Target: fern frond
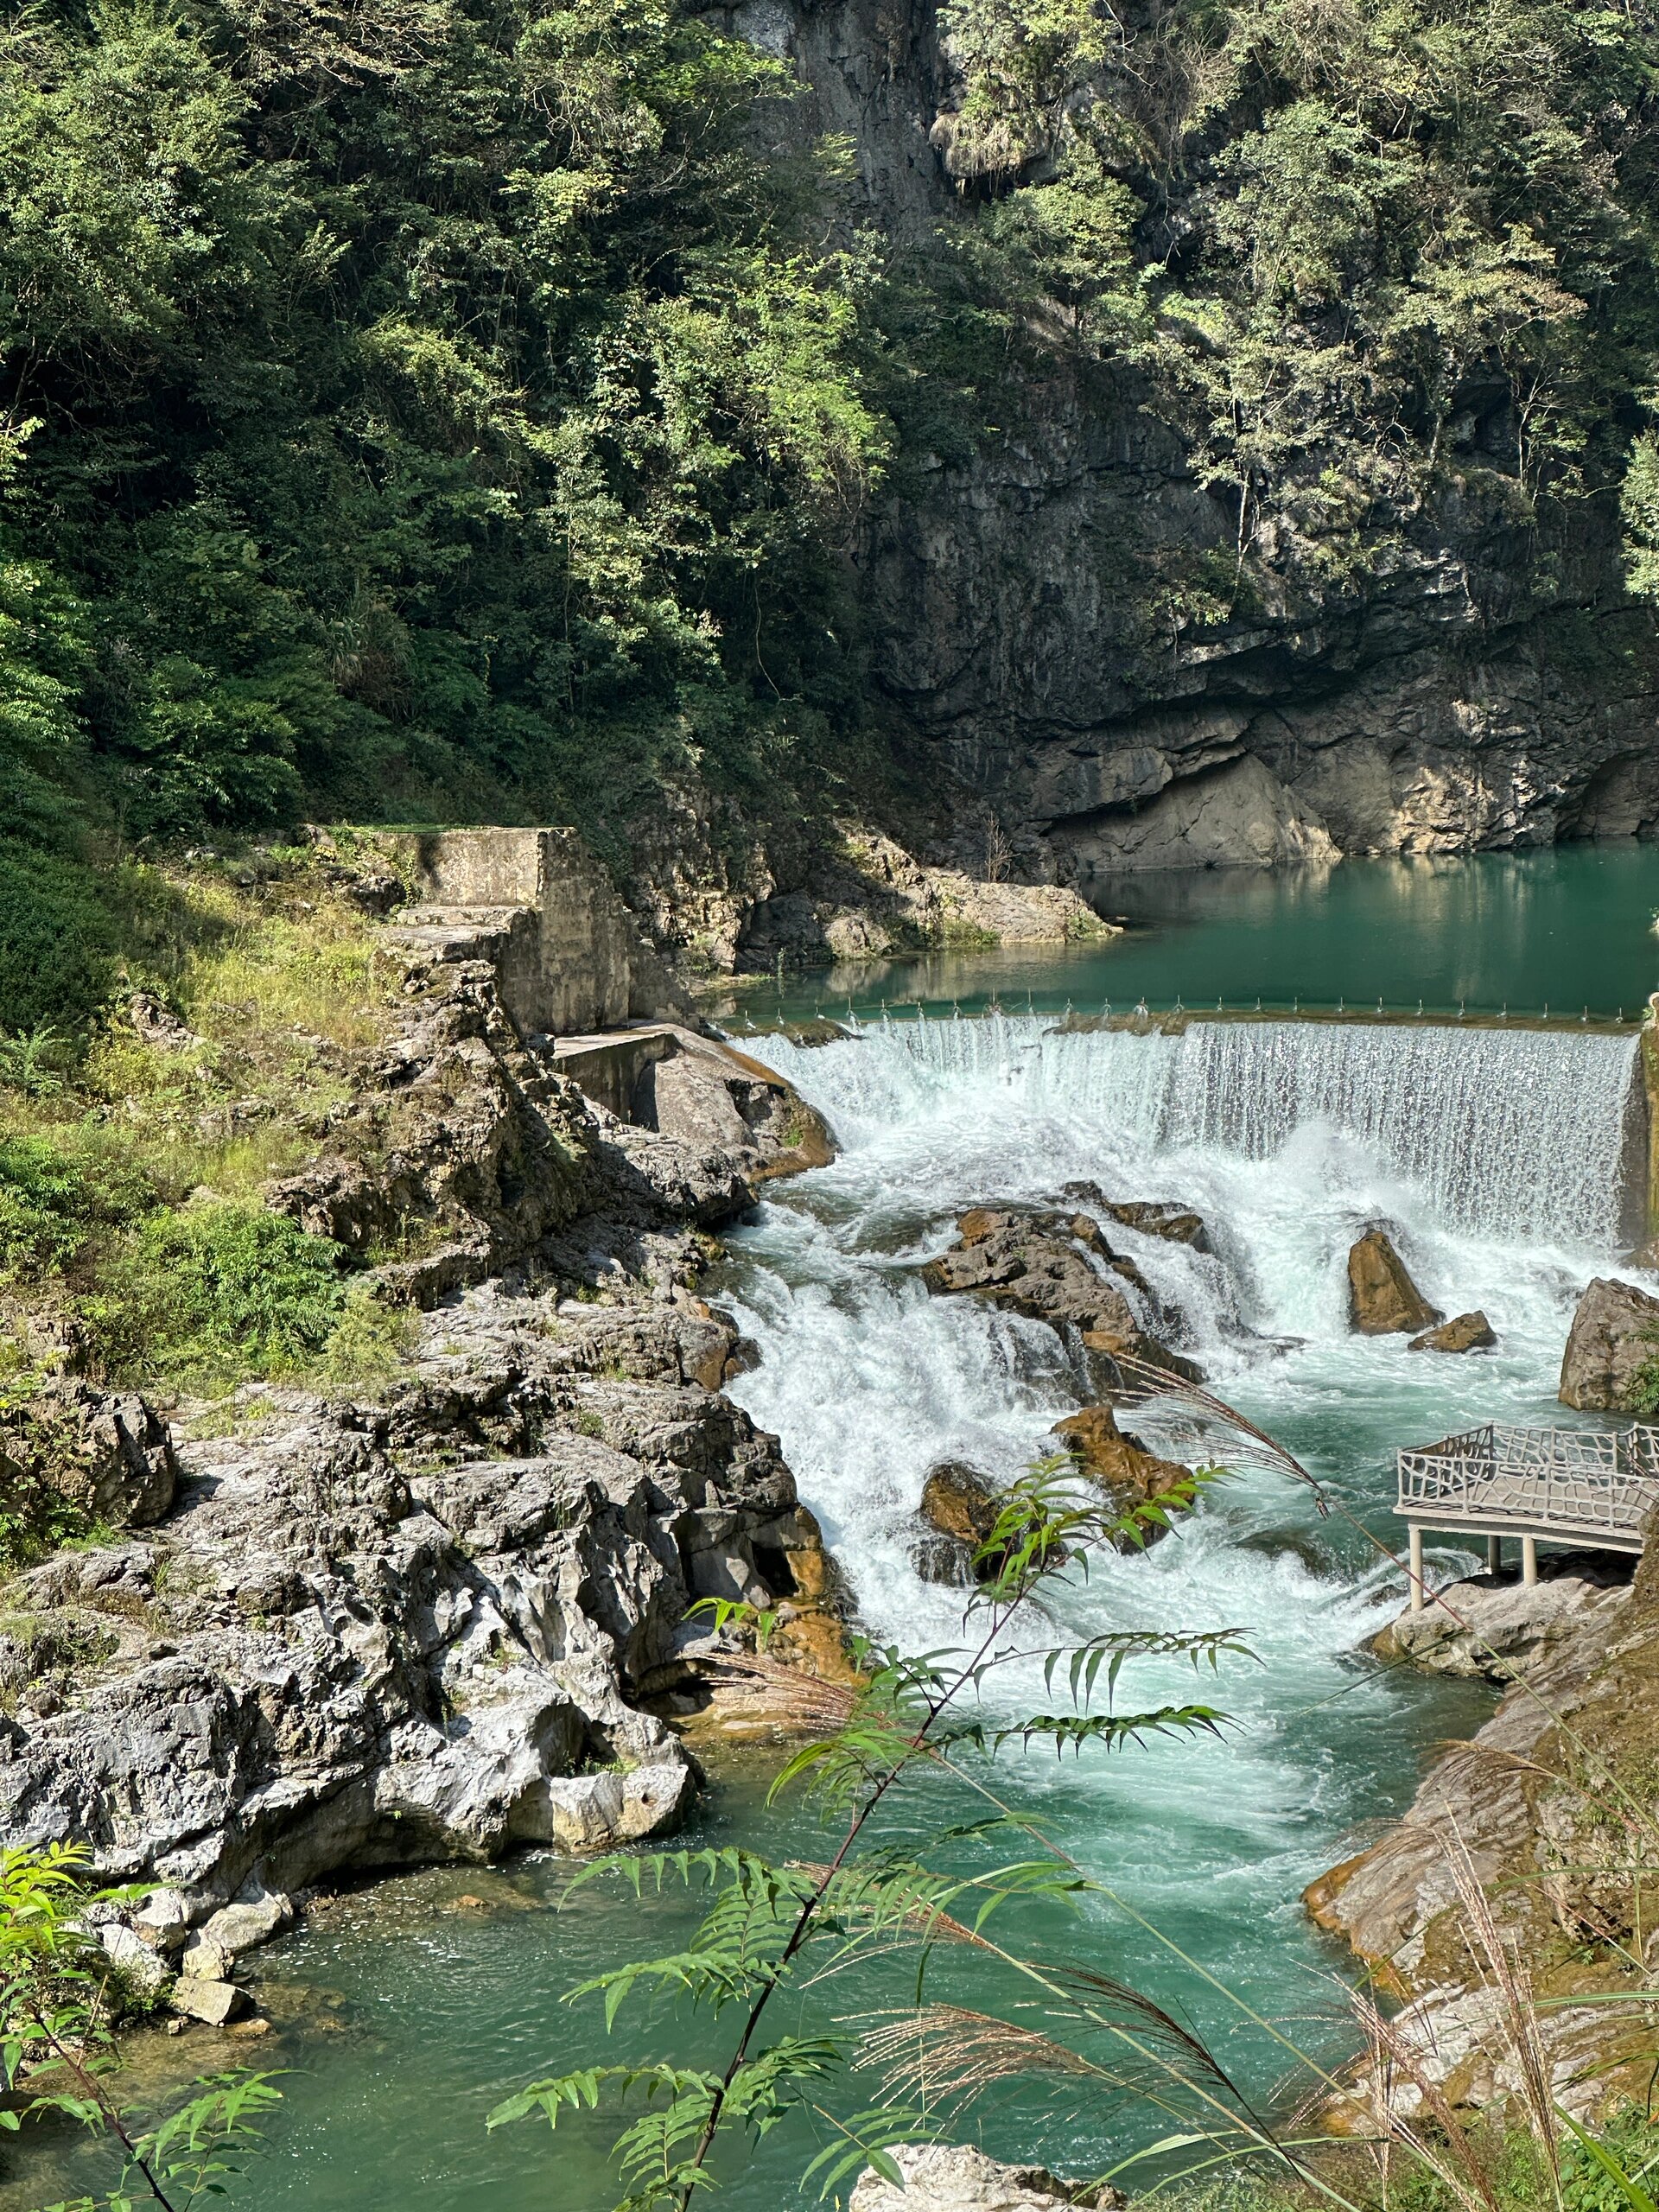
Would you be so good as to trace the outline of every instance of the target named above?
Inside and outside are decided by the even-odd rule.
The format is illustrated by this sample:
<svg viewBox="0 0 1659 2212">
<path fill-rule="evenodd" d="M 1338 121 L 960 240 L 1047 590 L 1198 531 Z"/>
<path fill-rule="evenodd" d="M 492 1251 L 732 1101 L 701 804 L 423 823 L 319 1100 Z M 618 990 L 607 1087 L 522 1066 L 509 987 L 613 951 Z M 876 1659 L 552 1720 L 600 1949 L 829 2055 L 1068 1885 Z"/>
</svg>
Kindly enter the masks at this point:
<svg viewBox="0 0 1659 2212">
<path fill-rule="evenodd" d="M 1079 1753 L 1087 1744 L 1111 1751 L 1130 1742 L 1141 1745 L 1148 1735 L 1172 1736 L 1202 1732 L 1219 1736 L 1230 1716 L 1205 1705 L 1169 1706 L 1134 1715 L 1035 1713 L 1001 1728 L 988 1728 L 982 1723 L 966 1723 L 938 1733 L 936 1740 L 943 1751 L 965 1745 L 995 1756 L 1011 1742 L 1026 1748 L 1036 1739 L 1052 1743 L 1057 1757 L 1067 1751 Z"/>
<path fill-rule="evenodd" d="M 1190 1659 L 1196 1671 L 1207 1662 L 1217 1674 L 1223 1656 L 1255 1657 L 1237 1629 L 1205 1631 L 1111 1630 L 1103 1633 L 1077 1646 L 1053 1649 L 1043 1655 L 1045 1689 L 1052 1691 L 1055 1673 L 1065 1664 L 1068 1688 L 1074 1706 L 1085 1707 L 1092 1700 L 1102 1669 L 1106 1669 L 1106 1698 L 1111 1699 L 1124 1666 L 1131 1657 L 1185 1656 Z"/>
</svg>

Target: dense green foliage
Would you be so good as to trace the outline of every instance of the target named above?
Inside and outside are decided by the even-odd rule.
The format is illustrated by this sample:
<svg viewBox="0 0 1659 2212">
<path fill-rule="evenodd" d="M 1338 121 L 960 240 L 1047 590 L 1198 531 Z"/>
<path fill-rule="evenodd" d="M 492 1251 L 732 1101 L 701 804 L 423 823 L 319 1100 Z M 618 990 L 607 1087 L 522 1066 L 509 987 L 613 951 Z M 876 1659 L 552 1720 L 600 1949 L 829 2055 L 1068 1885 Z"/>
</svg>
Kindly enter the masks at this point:
<svg viewBox="0 0 1659 2212">
<path fill-rule="evenodd" d="M 171 8 L 30 10 L 0 35 L 0 327 L 10 425 L 0 589 L 0 730 L 9 779 L 41 840 L 64 825 L 63 791 L 89 794 L 129 837 L 289 819 L 303 805 L 354 814 L 460 814 L 503 798 L 594 819 L 635 798 L 658 771 L 712 755 L 739 774 L 797 729 L 791 700 L 836 692 L 823 661 L 830 547 L 880 462 L 883 435 L 850 359 L 857 283 L 848 259 L 817 245 L 844 157 L 828 148 L 798 171 L 748 151 L 752 112 L 779 87 L 778 67 L 655 0 L 500 12 L 435 0 L 337 13 L 247 0 Z"/>
<path fill-rule="evenodd" d="M 1659 374 L 1655 269 L 1655 21 L 1649 0 L 1617 9 L 1533 0 L 1173 0 L 1129 31 L 1101 0 L 944 0 L 950 95 L 933 136 L 962 192 L 930 233 L 889 238 L 872 225 L 844 143 L 809 141 L 788 70 L 669 0 L 585 0 L 568 9 L 432 0 L 323 10 L 308 0 L 43 0 L 0 35 L 0 1025 L 85 1027 L 110 982 L 109 928 L 75 861 L 109 842 L 278 824 L 303 810 L 382 819 L 551 814 L 581 821 L 614 855 L 666 776 L 700 779 L 760 817 L 830 801 L 874 760 L 847 550 L 869 505 L 1019 423 L 1025 393 L 1070 378 L 1090 406 L 1141 405 L 1179 436 L 1214 504 L 1211 543 L 1128 547 L 1115 590 L 1149 648 L 1243 607 L 1357 591 L 1416 557 L 1413 531 L 1500 536 L 1522 564 L 1546 558 L 1551 503 L 1623 500 L 1634 585 L 1659 590 L 1659 466 L 1643 407 Z"/>
<path fill-rule="evenodd" d="M 1654 447 L 1640 429 L 1659 359 L 1654 188 L 1659 48 L 1653 11 L 1510 0 L 1477 8 L 1456 0 L 1177 1 L 1129 33 L 1090 0 L 947 0 L 943 12 L 966 66 L 966 92 L 952 125 L 951 164 L 998 194 L 983 227 L 1036 299 L 1062 302 L 1065 343 L 1103 361 L 1132 365 L 1234 518 L 1233 561 L 1211 570 L 1214 609 L 1274 577 L 1279 589 L 1357 582 L 1405 558 L 1410 524 L 1427 510 L 1524 531 L 1539 521 L 1541 501 L 1611 491 L 1626 471 L 1637 587 L 1653 588 Z"/>
<path fill-rule="evenodd" d="M 346 1289 L 338 1246 L 257 1206 L 215 1205 L 149 1214 L 115 1255 L 99 1293 L 86 1307 L 105 1370 L 114 1374 L 156 1371 L 207 1382 L 241 1372 L 290 1372 L 323 1351 L 345 1306 Z"/>
</svg>

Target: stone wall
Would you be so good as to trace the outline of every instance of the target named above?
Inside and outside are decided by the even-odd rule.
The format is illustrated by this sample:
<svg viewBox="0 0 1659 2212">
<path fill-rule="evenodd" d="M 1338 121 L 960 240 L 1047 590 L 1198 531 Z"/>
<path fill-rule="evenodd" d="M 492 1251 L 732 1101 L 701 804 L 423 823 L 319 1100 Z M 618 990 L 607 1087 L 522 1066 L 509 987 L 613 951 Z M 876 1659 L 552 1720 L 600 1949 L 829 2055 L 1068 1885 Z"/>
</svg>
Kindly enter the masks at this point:
<svg viewBox="0 0 1659 2212">
<path fill-rule="evenodd" d="M 603 1030 L 634 1019 L 688 1018 L 690 1004 L 665 964 L 647 942 L 603 868 L 571 828 L 484 828 L 412 833 L 391 841 L 399 868 L 417 890 L 418 904 L 401 918 L 392 932 L 401 944 L 450 962 L 469 951 L 497 969 L 503 1001 L 522 1030 L 556 1036 Z"/>
</svg>

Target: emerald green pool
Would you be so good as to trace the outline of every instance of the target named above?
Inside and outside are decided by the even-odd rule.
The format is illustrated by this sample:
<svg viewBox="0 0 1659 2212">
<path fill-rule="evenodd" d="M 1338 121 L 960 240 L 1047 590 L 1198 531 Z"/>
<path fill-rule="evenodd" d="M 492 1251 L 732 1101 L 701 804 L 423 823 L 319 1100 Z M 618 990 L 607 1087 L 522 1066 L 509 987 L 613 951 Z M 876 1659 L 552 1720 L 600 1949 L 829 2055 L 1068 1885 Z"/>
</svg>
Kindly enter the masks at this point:
<svg viewBox="0 0 1659 2212">
<path fill-rule="evenodd" d="M 1126 934 L 1103 945 L 1031 949 L 828 969 L 734 991 L 730 1007 L 757 1020 L 915 1001 L 977 1010 L 990 1002 L 1046 1010 L 1171 1005 L 1281 1007 L 1424 1009 L 1573 1018 L 1633 1018 L 1659 982 L 1659 944 L 1649 927 L 1659 902 L 1659 846 L 1569 847 L 1518 855 L 1345 861 L 1330 869 L 1204 871 L 1086 880 L 1079 887 L 1104 917 L 1126 924 Z"/>
</svg>

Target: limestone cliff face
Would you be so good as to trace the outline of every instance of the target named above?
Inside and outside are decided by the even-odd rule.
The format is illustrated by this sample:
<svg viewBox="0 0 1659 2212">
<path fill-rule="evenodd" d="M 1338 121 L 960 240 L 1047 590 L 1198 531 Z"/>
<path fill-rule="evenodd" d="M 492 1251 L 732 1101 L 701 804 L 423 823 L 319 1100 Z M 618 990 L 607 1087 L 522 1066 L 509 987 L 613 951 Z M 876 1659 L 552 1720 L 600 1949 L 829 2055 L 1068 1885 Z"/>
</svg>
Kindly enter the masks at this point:
<svg viewBox="0 0 1659 2212">
<path fill-rule="evenodd" d="M 879 691 L 958 783 L 1045 840 L 1055 871 L 1328 859 L 1337 853 L 1442 852 L 1659 834 L 1659 645 L 1650 616 L 1624 595 L 1611 501 L 1565 502 L 1524 528 L 1471 478 L 1411 524 L 1389 565 L 1361 588 L 1266 590 L 1247 614 L 1205 626 L 1149 620 L 1145 578 L 1233 543 L 1233 513 L 1198 483 L 1179 441 L 1123 378 L 1059 366 L 966 462 L 929 464 L 869 520 L 855 556 L 873 671 Z M 854 140 L 869 215 L 892 233 L 961 219 L 944 162 L 953 88 L 931 0 L 750 0 L 723 20 L 798 67 L 810 94 L 780 130 L 843 132 Z M 1503 423 L 1476 397 L 1457 434 L 1469 457 L 1502 472 Z"/>
</svg>

